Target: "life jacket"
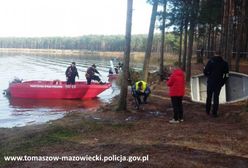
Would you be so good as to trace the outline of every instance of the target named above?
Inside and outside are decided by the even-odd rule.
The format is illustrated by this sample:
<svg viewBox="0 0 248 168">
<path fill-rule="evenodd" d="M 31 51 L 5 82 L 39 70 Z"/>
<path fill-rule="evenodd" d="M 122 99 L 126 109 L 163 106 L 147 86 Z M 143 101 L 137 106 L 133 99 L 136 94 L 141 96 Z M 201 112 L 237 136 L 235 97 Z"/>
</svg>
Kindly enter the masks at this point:
<svg viewBox="0 0 248 168">
<path fill-rule="evenodd" d="M 147 87 L 147 83 L 144 81 L 139 81 L 135 83 L 135 89 L 136 91 L 140 89 L 139 88 L 138 84 L 141 82 L 142 83 L 142 87 L 140 91 L 140 92 L 144 92 L 145 91 Z"/>
</svg>

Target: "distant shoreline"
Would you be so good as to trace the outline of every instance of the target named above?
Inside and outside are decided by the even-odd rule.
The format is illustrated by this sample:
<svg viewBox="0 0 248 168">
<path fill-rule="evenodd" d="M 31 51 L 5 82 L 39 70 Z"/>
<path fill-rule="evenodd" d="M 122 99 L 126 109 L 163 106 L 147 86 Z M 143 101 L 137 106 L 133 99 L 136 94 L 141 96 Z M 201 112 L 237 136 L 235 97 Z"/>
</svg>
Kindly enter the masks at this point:
<svg viewBox="0 0 248 168">
<path fill-rule="evenodd" d="M 17 54 L 15 53 L 24 54 L 30 54 L 45 55 L 49 54 L 50 55 L 56 55 L 61 56 L 65 55 L 76 56 L 85 55 L 90 56 L 92 55 L 97 56 L 112 57 L 119 58 L 123 58 L 124 52 L 120 52 L 104 51 L 98 51 L 80 50 L 74 50 L 66 49 L 68 50 L 54 49 L 37 49 L 19 48 L 0 48 L 0 53 L 6 53 Z"/>
<path fill-rule="evenodd" d="M 63 49 L 65 50 L 57 49 L 38 49 L 18 48 L 0 48 L 0 54 L 4 54 L 6 53 L 10 55 L 17 54 L 37 55 L 43 55 L 62 56 L 87 56 L 107 58 L 116 58 L 122 60 L 123 60 L 124 56 L 124 51 L 97 51 L 83 50 Z M 130 60 L 133 64 L 138 63 L 143 62 L 144 58 L 145 52 L 131 52 L 130 55 Z M 150 61 L 151 65 L 155 65 L 155 66 L 159 65 L 159 60 L 160 54 L 157 52 L 152 52 L 152 57 Z M 167 53 L 166 52 L 167 64 L 173 64 L 173 62 L 178 58 L 172 53 Z"/>
</svg>

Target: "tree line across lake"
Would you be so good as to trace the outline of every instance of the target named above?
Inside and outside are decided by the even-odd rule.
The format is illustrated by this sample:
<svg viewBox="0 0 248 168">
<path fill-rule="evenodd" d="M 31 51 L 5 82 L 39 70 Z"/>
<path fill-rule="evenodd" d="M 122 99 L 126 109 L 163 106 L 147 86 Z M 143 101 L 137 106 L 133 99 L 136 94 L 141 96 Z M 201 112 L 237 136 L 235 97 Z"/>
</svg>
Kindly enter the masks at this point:
<svg viewBox="0 0 248 168">
<path fill-rule="evenodd" d="M 102 51 L 124 51 L 125 45 L 125 35 L 84 35 L 86 36 L 74 37 L 41 37 L 27 38 L 25 37 L 21 38 L 12 37 L 0 38 L 0 48 L 18 48 L 41 49 L 72 49 L 79 50 Z M 147 40 L 147 35 L 132 35 L 132 43 L 131 45 L 132 51 L 145 51 Z M 179 49 L 179 35 L 176 33 L 168 33 L 166 40 L 166 47 L 169 52 L 177 52 Z M 159 51 L 160 45 L 160 35 L 156 34 L 154 38 L 152 50 L 155 51 Z"/>
</svg>

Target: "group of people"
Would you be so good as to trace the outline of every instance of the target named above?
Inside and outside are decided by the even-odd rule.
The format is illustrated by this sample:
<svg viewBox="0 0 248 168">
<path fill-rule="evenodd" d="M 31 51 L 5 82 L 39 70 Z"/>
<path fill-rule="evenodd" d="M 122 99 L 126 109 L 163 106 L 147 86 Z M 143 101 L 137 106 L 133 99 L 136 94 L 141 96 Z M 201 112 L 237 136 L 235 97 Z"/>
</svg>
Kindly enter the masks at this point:
<svg viewBox="0 0 248 168">
<path fill-rule="evenodd" d="M 118 73 L 122 70 L 123 64 L 124 63 L 119 62 L 117 66 L 114 67 L 114 71 L 113 73 L 113 69 L 112 66 L 109 70 L 109 75 L 113 75 L 114 73 L 115 71 L 115 74 L 120 74 Z"/>
<path fill-rule="evenodd" d="M 105 84 L 105 82 L 102 82 L 99 76 L 98 75 L 100 75 L 99 71 L 96 69 L 96 65 L 94 64 L 88 68 L 85 74 L 85 76 L 87 80 L 87 84 L 90 85 L 92 80 L 95 80 L 99 82 L 99 84 Z M 76 63 L 74 62 L 72 62 L 70 66 L 67 68 L 65 73 L 66 77 L 67 84 L 70 84 L 74 85 L 75 83 L 75 78 L 78 77 L 79 79 L 79 75 L 76 67 Z M 97 75 L 95 74 L 99 74 Z"/>
<path fill-rule="evenodd" d="M 206 112 L 209 116 L 210 114 L 212 102 L 213 97 L 213 102 L 212 113 L 213 117 L 218 117 L 219 97 L 220 92 L 222 87 L 226 82 L 229 76 L 228 64 L 220 55 L 216 53 L 214 57 L 210 58 L 208 62 L 203 71 L 204 74 L 207 78 L 207 91 L 206 108 Z M 169 77 L 166 81 L 166 83 L 169 88 L 169 95 L 171 98 L 171 102 L 173 109 L 174 114 L 173 119 L 168 122 L 173 123 L 178 123 L 184 121 L 183 112 L 183 106 L 182 101 L 185 94 L 185 76 L 183 71 L 178 67 L 174 67 L 170 69 L 171 73 Z M 151 92 L 151 91 L 148 85 L 145 81 L 140 80 L 135 83 L 132 87 L 132 95 L 134 96 L 138 106 L 141 104 L 147 104 L 147 99 Z M 94 64 L 87 69 L 85 76 L 87 80 L 87 84 L 90 85 L 92 80 L 95 80 L 99 82 L 99 84 L 104 84 L 98 75 L 100 75 L 99 71 L 96 69 L 96 65 Z M 75 84 L 75 78 L 79 76 L 76 66 L 75 62 L 72 62 L 65 72 L 67 80 L 67 84 Z M 143 100 L 140 98 L 143 97 Z"/>
<path fill-rule="evenodd" d="M 219 96 L 222 86 L 226 83 L 229 76 L 229 71 L 228 64 L 217 52 L 214 57 L 210 58 L 208 62 L 203 71 L 204 74 L 207 78 L 207 90 L 206 109 L 206 114 L 210 116 L 210 110 L 213 117 L 218 117 Z M 178 67 L 174 67 L 170 69 L 171 73 L 170 76 L 166 81 L 166 83 L 169 88 L 169 95 L 171 98 L 171 102 L 173 109 L 174 114 L 173 119 L 168 122 L 171 123 L 179 123 L 184 121 L 183 110 L 183 106 L 182 101 L 185 94 L 185 76 L 183 71 Z M 147 98 L 151 92 L 150 88 L 148 87 L 146 82 L 142 81 L 137 81 L 132 87 L 132 95 L 136 98 L 138 103 L 140 104 L 144 103 L 145 105 L 147 102 Z M 212 111 L 211 109 L 212 101 L 213 97 L 213 104 Z M 140 98 L 143 95 L 143 103 Z"/>
</svg>

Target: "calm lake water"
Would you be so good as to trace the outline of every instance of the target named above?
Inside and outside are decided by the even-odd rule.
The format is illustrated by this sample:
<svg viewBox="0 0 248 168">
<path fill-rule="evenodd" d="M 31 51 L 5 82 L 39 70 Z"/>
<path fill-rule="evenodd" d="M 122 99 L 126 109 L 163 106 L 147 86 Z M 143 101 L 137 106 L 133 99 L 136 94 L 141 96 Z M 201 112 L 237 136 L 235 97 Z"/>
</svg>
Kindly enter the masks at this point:
<svg viewBox="0 0 248 168">
<path fill-rule="evenodd" d="M 0 80 L 1 78 L 0 89 L 1 92 L 8 88 L 9 83 L 16 77 L 25 80 L 55 80 L 53 79 L 65 80 L 65 71 L 72 61 L 75 61 L 79 74 L 79 79 L 76 78 L 77 81 L 85 80 L 85 72 L 88 67 L 94 63 L 98 66 L 98 70 L 101 74 L 102 81 L 107 81 L 108 70 L 110 65 L 109 64 L 110 59 L 104 59 L 95 57 L 73 56 L 53 56 L 45 55 L 47 56 L 33 55 L 22 55 L 14 54 L 16 55 L 0 54 Z M 112 87 L 102 93 L 95 100 L 41 100 L 27 99 L 7 98 L 4 94 L 0 93 L 0 127 L 18 127 L 28 125 L 45 123 L 45 122 L 63 117 L 67 112 L 79 111 L 83 112 L 90 108 L 97 108 L 101 103 L 110 101 L 113 96 L 119 94 L 119 89 L 114 82 Z"/>
</svg>

